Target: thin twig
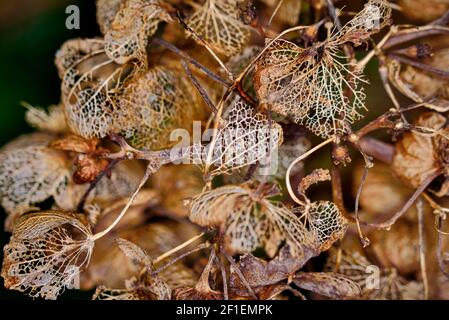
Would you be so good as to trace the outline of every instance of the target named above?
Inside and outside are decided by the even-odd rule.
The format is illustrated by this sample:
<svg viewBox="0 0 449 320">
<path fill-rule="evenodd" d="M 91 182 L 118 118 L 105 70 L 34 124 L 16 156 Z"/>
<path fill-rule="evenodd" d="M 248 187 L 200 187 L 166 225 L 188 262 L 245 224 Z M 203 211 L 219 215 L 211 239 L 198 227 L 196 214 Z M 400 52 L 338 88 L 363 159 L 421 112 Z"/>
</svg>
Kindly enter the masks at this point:
<svg viewBox="0 0 449 320">
<path fill-rule="evenodd" d="M 362 230 L 360 225 L 359 214 L 359 202 L 364 183 L 365 183 L 369 169 L 369 165 L 365 165 L 364 170 L 361 181 L 359 185 L 355 201 L 355 218 L 358 232 L 361 243 L 364 248 L 368 246 L 370 244 L 370 240 L 368 238 L 363 235 Z"/>
<path fill-rule="evenodd" d="M 186 60 L 193 65 L 203 72 L 206 75 L 213 80 L 222 84 L 226 86 L 226 87 L 230 87 L 232 83 L 230 83 L 214 73 L 197 61 L 191 57 L 189 55 L 172 44 L 162 39 L 158 38 L 153 38 L 152 42 L 162 46 L 178 55 L 183 59 Z"/>
<path fill-rule="evenodd" d="M 215 115 L 217 112 L 217 110 L 215 106 L 209 97 L 207 93 L 198 81 L 194 76 L 191 71 L 185 60 L 182 60 L 182 65 L 187 75 L 198 91 L 206 104 Z"/>
<path fill-rule="evenodd" d="M 222 253 L 226 258 L 234 269 L 240 279 L 247 289 L 248 291 L 254 299 L 257 299 L 257 297 L 255 293 L 246 279 L 242 273 L 239 267 L 235 262 L 233 258 L 226 253 L 227 252 L 222 251 Z"/>
<path fill-rule="evenodd" d="M 423 202 L 421 198 L 417 200 L 416 206 L 418 217 L 419 240 L 420 254 L 420 262 L 421 272 L 424 289 L 424 300 L 428 300 L 429 294 L 429 290 L 427 273 L 426 262 L 426 249 L 424 235 L 424 223 L 423 206 Z"/>
<path fill-rule="evenodd" d="M 180 255 L 169 261 L 169 262 L 158 268 L 152 273 L 157 274 L 166 269 L 177 262 L 194 253 L 210 247 L 210 243 L 208 242 L 200 244 L 198 247 L 197 247 L 190 250 Z"/>
<path fill-rule="evenodd" d="M 202 232 L 202 233 L 193 237 L 174 248 L 157 257 L 153 262 L 155 264 L 156 264 L 162 261 L 168 257 L 181 250 L 188 246 L 199 239 L 203 237 L 206 233 L 207 232 Z"/>
<path fill-rule="evenodd" d="M 370 223 L 369 225 L 375 228 L 380 229 L 384 229 L 389 230 L 394 223 L 411 207 L 416 200 L 421 194 L 435 178 L 439 176 L 441 173 L 440 171 L 436 171 L 426 179 L 424 181 L 420 186 L 413 194 L 401 209 L 398 211 L 390 218 L 386 221 L 381 223 Z"/>
<path fill-rule="evenodd" d="M 230 80 L 234 82 L 234 77 L 232 73 L 226 66 L 223 62 L 217 55 L 210 47 L 204 39 L 199 35 L 189 26 L 187 24 L 183 19 L 180 12 L 178 10 L 177 15 L 177 17 L 179 22 L 183 28 L 189 32 L 195 39 L 196 40 L 202 44 L 211 55 L 218 63 L 227 75 Z"/>
</svg>

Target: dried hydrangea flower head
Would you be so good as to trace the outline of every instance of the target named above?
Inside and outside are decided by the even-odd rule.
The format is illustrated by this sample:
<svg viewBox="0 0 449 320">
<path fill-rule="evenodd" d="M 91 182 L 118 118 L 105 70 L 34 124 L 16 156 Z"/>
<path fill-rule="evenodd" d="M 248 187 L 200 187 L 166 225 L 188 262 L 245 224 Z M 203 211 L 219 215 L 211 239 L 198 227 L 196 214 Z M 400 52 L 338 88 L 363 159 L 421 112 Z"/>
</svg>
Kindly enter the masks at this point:
<svg viewBox="0 0 449 320">
<path fill-rule="evenodd" d="M 224 55 L 231 56 L 242 51 L 250 36 L 249 28 L 239 20 L 239 4 L 243 1 L 239 0 L 206 0 L 202 6 L 192 2 L 191 3 L 194 7 L 195 11 L 186 21 L 189 27 L 206 41 L 211 48 Z"/>
<path fill-rule="evenodd" d="M 369 35 L 386 25 L 391 11 L 382 0 L 371 0 L 360 13 L 359 13 L 339 31 L 335 33 L 326 41 L 318 42 L 307 48 L 302 48 L 291 42 L 281 39 L 276 39 L 268 44 L 268 48 L 257 62 L 254 82 L 257 94 L 261 101 L 269 104 L 275 112 L 292 117 L 294 121 L 305 126 L 317 135 L 325 138 L 344 133 L 346 129 L 345 125 L 350 124 L 361 118 L 360 110 L 365 108 L 364 101 L 366 96 L 360 83 L 364 81 L 358 70 L 353 70 L 355 66 L 345 62 L 339 47 L 348 41 L 358 45 L 360 41 L 368 39 Z M 349 89 L 353 96 L 352 101 L 343 93 Z"/>
<path fill-rule="evenodd" d="M 21 218 L 15 226 L 9 244 L 4 247 L 4 257 L 1 275 L 4 279 L 7 288 L 27 293 L 30 297 L 41 297 L 47 299 L 55 299 L 67 288 L 76 286 L 80 271 L 89 263 L 94 244 L 90 226 L 83 221 L 82 216 L 54 211 L 41 212 L 29 214 Z"/>
</svg>

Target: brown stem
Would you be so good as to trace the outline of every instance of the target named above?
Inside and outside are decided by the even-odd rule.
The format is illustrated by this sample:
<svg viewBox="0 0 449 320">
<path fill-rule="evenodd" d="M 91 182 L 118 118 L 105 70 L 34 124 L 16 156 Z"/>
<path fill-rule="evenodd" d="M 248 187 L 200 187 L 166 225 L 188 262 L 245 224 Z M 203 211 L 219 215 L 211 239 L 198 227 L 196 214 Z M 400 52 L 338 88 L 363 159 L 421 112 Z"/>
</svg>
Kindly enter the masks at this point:
<svg viewBox="0 0 449 320">
<path fill-rule="evenodd" d="M 153 42 L 171 51 L 190 63 L 196 67 L 200 70 L 211 79 L 224 85 L 227 87 L 231 87 L 231 84 L 214 73 L 197 61 L 191 57 L 189 55 L 172 44 L 162 39 L 158 38 L 153 38 L 152 42 Z"/>
<path fill-rule="evenodd" d="M 337 206 L 345 217 L 348 215 L 344 204 L 343 192 L 342 187 L 341 174 L 340 170 L 338 166 L 334 164 L 332 164 L 331 173 L 331 177 L 332 193 L 333 201 Z"/>
<path fill-rule="evenodd" d="M 382 47 L 382 50 L 387 50 L 395 46 L 411 41 L 426 37 L 445 34 L 449 34 L 449 29 L 444 27 L 432 26 L 428 26 L 430 27 L 425 27 L 420 30 L 414 30 L 412 31 L 409 29 L 397 32 L 397 33 L 390 36 L 388 40 L 384 44 Z"/>
<path fill-rule="evenodd" d="M 440 271 L 442 272 L 445 277 L 449 279 L 449 271 L 447 267 L 447 263 L 444 258 L 443 255 L 443 236 L 442 232 L 438 232 L 438 237 L 437 258 Z M 443 219 L 443 218 L 444 217 L 440 216 L 436 219 L 438 219 L 438 230 L 442 230 Z"/>
<path fill-rule="evenodd" d="M 369 226 L 379 229 L 384 229 L 389 230 L 394 223 L 409 209 L 421 194 L 429 185 L 433 180 L 442 173 L 438 171 L 428 177 L 413 194 L 401 209 L 395 213 L 392 217 L 385 221 L 381 223 L 370 223 Z"/>
<path fill-rule="evenodd" d="M 412 66 L 422 70 L 426 72 L 431 73 L 437 76 L 445 79 L 449 79 L 449 72 L 447 71 L 442 70 L 429 65 L 407 57 L 405 56 L 394 53 L 387 53 L 387 56 L 398 61 Z"/>
<path fill-rule="evenodd" d="M 427 300 L 429 296 L 429 290 L 427 273 L 426 258 L 426 249 L 424 231 L 424 223 L 423 202 L 421 198 L 416 203 L 418 218 L 419 243 L 420 259 L 420 263 L 422 278 L 424 289 L 424 300 Z"/>
<path fill-rule="evenodd" d="M 235 262 L 233 258 L 227 254 L 223 249 L 222 252 L 222 253 L 226 258 L 234 269 L 238 276 L 249 292 L 253 298 L 257 300 L 257 297 L 255 293 L 246 279 L 242 273 L 239 267 Z"/>
<path fill-rule="evenodd" d="M 375 159 L 387 164 L 391 164 L 393 159 L 394 151 L 394 146 L 374 138 L 369 137 L 365 137 L 359 141 L 358 146 L 367 154 Z"/>
<path fill-rule="evenodd" d="M 183 61 L 181 63 L 187 75 L 198 91 L 206 104 L 215 115 L 218 111 L 213 103 L 210 99 L 207 93 L 192 73 L 185 60 L 181 60 Z"/>
</svg>

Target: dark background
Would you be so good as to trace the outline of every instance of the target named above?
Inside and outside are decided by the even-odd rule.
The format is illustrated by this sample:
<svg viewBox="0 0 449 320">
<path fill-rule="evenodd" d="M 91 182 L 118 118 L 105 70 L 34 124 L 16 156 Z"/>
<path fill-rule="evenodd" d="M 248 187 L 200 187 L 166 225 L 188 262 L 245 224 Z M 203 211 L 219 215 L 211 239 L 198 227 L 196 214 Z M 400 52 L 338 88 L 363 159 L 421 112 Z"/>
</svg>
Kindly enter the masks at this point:
<svg viewBox="0 0 449 320">
<path fill-rule="evenodd" d="M 34 106 L 45 107 L 49 105 L 59 103 L 60 97 L 60 80 L 53 62 L 54 55 L 63 42 L 70 38 L 99 36 L 100 32 L 96 23 L 94 0 L 75 1 L 57 0 L 0 0 L 0 7 L 0 147 L 6 143 L 21 134 L 32 131 L 24 121 L 25 108 L 20 105 L 20 101 L 25 101 Z M 77 5 L 80 9 L 80 18 L 81 22 L 79 30 L 68 30 L 65 26 L 66 17 L 65 8 L 71 4 Z M 0 278 L 0 299 L 27 299 L 24 294 L 3 289 L 3 278 Z M 3 232 L 4 211 L 0 209 L 0 249 L 8 242 L 9 234 Z M 72 291 L 64 294 L 63 298 L 72 298 L 91 297 L 90 293 Z M 0 254 L 1 259 L 4 254 Z"/>
</svg>

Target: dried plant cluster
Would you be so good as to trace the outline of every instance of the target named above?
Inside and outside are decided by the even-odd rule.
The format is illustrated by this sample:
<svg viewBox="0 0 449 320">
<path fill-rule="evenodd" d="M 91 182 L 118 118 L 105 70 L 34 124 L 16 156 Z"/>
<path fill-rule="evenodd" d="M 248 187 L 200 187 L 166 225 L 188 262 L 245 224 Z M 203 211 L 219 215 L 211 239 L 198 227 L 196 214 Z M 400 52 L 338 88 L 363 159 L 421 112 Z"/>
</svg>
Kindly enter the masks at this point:
<svg viewBox="0 0 449 320">
<path fill-rule="evenodd" d="M 333 0 L 97 0 L 97 19 L 102 35 L 93 39 L 72 39 L 63 44 L 54 59 L 61 82 L 61 103 L 44 110 L 27 104 L 26 120 L 37 132 L 18 137 L 0 150 L 0 203 L 6 213 L 4 229 L 12 235 L 3 249 L 2 275 L 6 289 L 17 290 L 34 298 L 56 299 L 67 289 L 95 290 L 94 300 L 233 299 L 449 299 L 449 231 L 446 216 L 449 211 L 449 96 L 447 88 L 449 77 L 449 1 L 368 0 L 334 4 Z M 373 77 L 364 69 L 371 60 L 388 98 L 382 101 L 383 107 L 374 109 L 366 85 Z M 318 152 L 324 154 L 324 161 L 310 156 Z M 385 135 L 373 137 L 372 133 L 379 130 Z M 374 120 L 361 120 L 367 114 Z"/>
</svg>

